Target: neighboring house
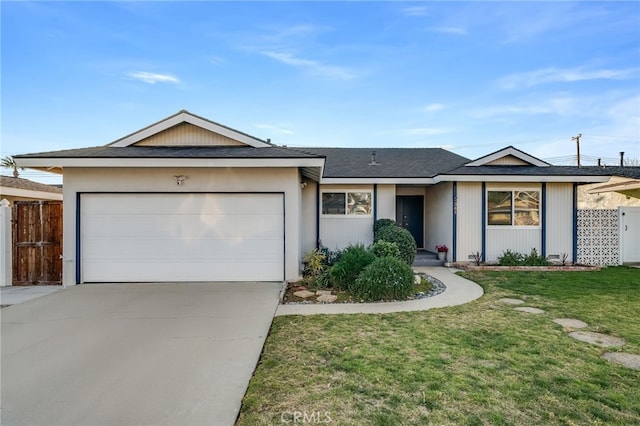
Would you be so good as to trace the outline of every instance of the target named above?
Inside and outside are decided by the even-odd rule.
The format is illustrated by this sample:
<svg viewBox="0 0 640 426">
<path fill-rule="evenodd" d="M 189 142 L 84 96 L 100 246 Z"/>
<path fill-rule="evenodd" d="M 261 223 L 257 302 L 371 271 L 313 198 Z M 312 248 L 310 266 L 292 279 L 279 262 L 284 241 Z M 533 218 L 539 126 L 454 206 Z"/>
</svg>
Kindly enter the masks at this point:
<svg viewBox="0 0 640 426">
<path fill-rule="evenodd" d="M 321 244 L 329 248 L 341 248 L 350 243 L 372 243 L 372 223 L 378 218 L 394 218 L 414 235 L 419 246 L 433 251 L 435 244 L 448 244 L 450 260 L 468 261 L 470 253 L 483 252 L 487 260 L 494 260 L 505 248 L 527 253 L 534 247 L 543 255 L 576 254 L 577 185 L 608 180 L 610 176 L 600 169 L 552 166 L 511 146 L 473 161 L 441 149 L 287 148 L 278 146 L 192 114 L 182 111 L 106 146 L 15 156 L 18 166 L 64 172 L 64 282 L 68 285 L 87 282 L 149 281 L 298 280 L 303 253 Z"/>
<path fill-rule="evenodd" d="M 602 169 L 612 176 L 608 182 L 581 186 L 579 193 L 579 200 L 578 207 L 581 209 L 615 209 L 619 207 L 623 207 L 640 206 L 640 167 L 629 167 L 609 166 Z"/>
<path fill-rule="evenodd" d="M 11 205 L 16 201 L 58 200 L 63 200 L 63 189 L 57 186 L 44 184 L 17 177 L 0 176 L 0 199 L 7 199 Z"/>
</svg>

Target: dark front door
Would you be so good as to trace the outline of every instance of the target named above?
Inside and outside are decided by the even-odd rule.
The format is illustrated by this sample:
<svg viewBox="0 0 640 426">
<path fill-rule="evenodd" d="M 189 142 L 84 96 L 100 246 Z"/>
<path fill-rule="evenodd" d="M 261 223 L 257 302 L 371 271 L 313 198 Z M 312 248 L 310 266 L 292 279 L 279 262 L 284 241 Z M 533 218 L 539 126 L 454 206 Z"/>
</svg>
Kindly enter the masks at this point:
<svg viewBox="0 0 640 426">
<path fill-rule="evenodd" d="M 424 208 L 424 196 L 396 196 L 396 220 L 399 225 L 407 230 L 411 233 L 415 240 L 418 248 L 423 248 L 424 218 L 423 214 Z"/>
</svg>

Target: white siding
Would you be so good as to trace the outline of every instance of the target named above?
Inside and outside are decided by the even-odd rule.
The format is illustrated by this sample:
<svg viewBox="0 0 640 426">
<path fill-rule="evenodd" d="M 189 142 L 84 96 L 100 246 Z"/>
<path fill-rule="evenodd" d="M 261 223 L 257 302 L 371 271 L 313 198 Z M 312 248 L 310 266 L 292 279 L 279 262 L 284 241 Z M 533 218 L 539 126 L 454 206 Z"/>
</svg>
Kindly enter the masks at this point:
<svg viewBox="0 0 640 426">
<path fill-rule="evenodd" d="M 486 261 L 495 261 L 502 252 L 507 249 L 525 254 L 529 254 L 532 248 L 535 248 L 540 255 L 541 253 L 541 226 L 528 228 L 529 227 L 505 226 L 507 227 L 495 226 L 488 226 L 486 230 L 486 253 L 485 257 Z M 496 190 L 537 190 L 541 192 L 541 184 L 537 183 L 487 183 L 486 187 L 487 191 Z M 543 208 L 541 204 L 540 208 Z"/>
<path fill-rule="evenodd" d="M 395 220 L 396 216 L 396 185 L 377 185 L 377 218 L 380 219 L 386 218 Z"/>
<path fill-rule="evenodd" d="M 533 247 L 541 254 L 541 233 L 540 229 L 520 229 L 514 227 L 506 229 L 487 229 L 486 234 L 486 261 L 496 261 L 498 256 L 500 256 L 504 250 L 509 250 L 525 254 L 529 254 Z"/>
<path fill-rule="evenodd" d="M 188 123 L 182 123 L 140 141 L 135 144 L 137 146 L 243 146 L 244 144 L 230 138 L 193 125 Z"/>
<path fill-rule="evenodd" d="M 571 258 L 573 250 L 573 187 L 572 183 L 546 183 L 547 192 L 546 199 L 547 204 L 546 211 L 546 252 L 548 256 L 553 255 L 561 256 L 564 252 Z"/>
<path fill-rule="evenodd" d="M 457 188 L 457 261 L 467 262 L 471 253 L 482 252 L 482 187 L 480 182 L 458 182 Z"/>
<path fill-rule="evenodd" d="M 453 185 L 450 181 L 432 186 L 427 187 L 425 191 L 426 195 L 425 200 L 425 249 L 431 251 L 435 251 L 435 246 L 445 244 L 450 250 L 447 259 L 451 259 L 452 253 L 451 251 L 453 243 L 453 200 L 452 189 Z"/>
<path fill-rule="evenodd" d="M 359 244 L 370 245 L 373 241 L 373 215 L 364 217 L 360 216 L 338 215 L 328 215 L 326 216 L 320 215 L 320 239 L 323 245 L 330 249 L 342 249 L 351 244 Z M 373 195 L 373 185 L 321 185 L 320 192 L 329 192 L 370 191 Z M 321 212 L 322 205 L 317 207 Z"/>
<path fill-rule="evenodd" d="M 273 168 L 269 169 L 249 168 L 149 168 L 142 169 L 124 168 L 72 168 L 66 167 L 64 175 L 64 253 L 63 280 L 65 285 L 75 285 L 76 253 L 76 193 L 81 192 L 217 192 L 283 192 L 285 199 L 285 279 L 294 281 L 299 277 L 300 263 L 300 218 L 301 200 L 298 170 L 294 168 Z M 184 175 L 188 177 L 182 186 L 176 186 L 175 175 Z"/>
</svg>

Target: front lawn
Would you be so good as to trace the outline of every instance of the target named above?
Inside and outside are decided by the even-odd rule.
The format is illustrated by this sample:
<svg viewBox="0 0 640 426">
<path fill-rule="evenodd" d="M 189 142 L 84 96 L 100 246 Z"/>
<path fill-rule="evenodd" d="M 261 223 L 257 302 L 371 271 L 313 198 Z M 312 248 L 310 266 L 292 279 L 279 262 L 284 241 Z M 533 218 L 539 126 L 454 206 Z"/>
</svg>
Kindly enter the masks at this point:
<svg viewBox="0 0 640 426">
<path fill-rule="evenodd" d="M 640 422 L 640 372 L 609 363 L 600 358 L 605 349 L 569 338 L 563 328 L 550 321 L 554 318 L 576 318 L 589 323 L 588 331 L 604 332 L 626 339 L 623 351 L 640 354 L 640 270 L 620 267 L 593 272 L 471 272 L 464 276 L 481 284 L 486 292 L 485 297 L 466 305 L 423 312 L 378 315 L 348 315 L 275 318 L 258 367 L 244 399 L 238 425 L 294 423 L 294 419 L 337 424 L 367 425 L 444 424 L 580 424 L 607 423 L 632 424 Z M 497 301 L 503 297 L 517 297 L 527 301 L 526 305 L 544 309 L 546 314 L 536 315 L 515 311 L 512 306 Z"/>
</svg>

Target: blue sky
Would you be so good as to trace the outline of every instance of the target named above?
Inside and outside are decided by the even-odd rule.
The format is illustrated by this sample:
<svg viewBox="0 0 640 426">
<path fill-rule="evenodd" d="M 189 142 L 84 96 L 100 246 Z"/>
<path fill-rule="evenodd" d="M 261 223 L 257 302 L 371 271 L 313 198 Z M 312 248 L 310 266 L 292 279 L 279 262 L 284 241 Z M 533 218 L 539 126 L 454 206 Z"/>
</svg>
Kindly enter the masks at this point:
<svg viewBox="0 0 640 426">
<path fill-rule="evenodd" d="M 2 155 L 103 145 L 183 109 L 278 144 L 295 146 L 408 147 L 444 147 L 472 159 L 509 145 L 561 164 L 576 153 L 571 137 L 582 132 L 581 150 L 584 157 L 615 162 L 620 150 L 629 158 L 640 158 L 640 2 L 207 2 L 5 2 L 1 3 L 2 35 Z"/>
</svg>

